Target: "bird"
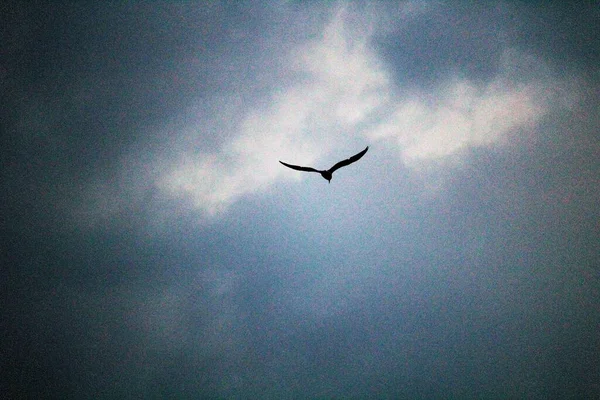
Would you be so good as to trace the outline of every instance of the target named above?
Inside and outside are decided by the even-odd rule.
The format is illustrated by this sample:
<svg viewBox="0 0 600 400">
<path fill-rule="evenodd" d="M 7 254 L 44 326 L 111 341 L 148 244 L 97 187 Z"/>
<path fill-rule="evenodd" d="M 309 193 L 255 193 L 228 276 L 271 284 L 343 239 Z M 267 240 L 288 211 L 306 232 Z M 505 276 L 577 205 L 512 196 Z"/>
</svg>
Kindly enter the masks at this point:
<svg viewBox="0 0 600 400">
<path fill-rule="evenodd" d="M 282 164 L 287 167 L 295 170 L 320 173 L 322 177 L 330 183 L 332 176 L 333 172 L 340 168 L 351 164 L 359 160 L 368 151 L 369 147 L 367 146 L 366 148 L 357 154 L 347 159 L 341 161 L 337 163 L 327 170 L 318 170 L 311 167 L 306 167 L 294 165 L 279 161 Z"/>
</svg>

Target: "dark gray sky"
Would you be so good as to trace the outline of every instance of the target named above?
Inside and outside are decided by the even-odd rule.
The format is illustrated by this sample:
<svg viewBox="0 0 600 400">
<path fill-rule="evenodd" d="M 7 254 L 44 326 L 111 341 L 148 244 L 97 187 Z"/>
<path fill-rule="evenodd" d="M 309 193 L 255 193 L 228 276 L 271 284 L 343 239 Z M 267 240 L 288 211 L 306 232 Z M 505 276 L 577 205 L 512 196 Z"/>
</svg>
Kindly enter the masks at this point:
<svg viewBox="0 0 600 400">
<path fill-rule="evenodd" d="M 0 72 L 1 112 L 2 318 L 1 391 L 13 398 L 489 398 L 600 398 L 600 113 L 600 6 L 514 2 L 457 5 L 440 2 L 280 2 L 257 2 L 129 2 L 125 4 L 20 3 L 2 6 Z M 329 185 L 321 176 L 284 169 L 278 160 L 326 168 L 368 146 L 371 150 L 357 163 L 337 171 Z"/>
</svg>

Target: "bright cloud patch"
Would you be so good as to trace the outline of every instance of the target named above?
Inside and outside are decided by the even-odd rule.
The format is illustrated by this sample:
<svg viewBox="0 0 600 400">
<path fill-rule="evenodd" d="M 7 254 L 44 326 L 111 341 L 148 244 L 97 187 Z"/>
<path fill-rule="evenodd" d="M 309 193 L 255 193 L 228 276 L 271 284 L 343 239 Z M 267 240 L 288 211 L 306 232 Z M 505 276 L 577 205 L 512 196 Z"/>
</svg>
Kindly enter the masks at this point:
<svg viewBox="0 0 600 400">
<path fill-rule="evenodd" d="M 366 39 L 355 41 L 344 23 L 344 14 L 342 11 L 325 30 L 320 39 L 292 51 L 289 65 L 290 81 L 295 83 L 273 96 L 271 104 L 265 107 L 248 110 L 240 125 L 238 134 L 217 153 L 197 156 L 183 154 L 172 169 L 159 180 L 159 187 L 173 195 L 191 199 L 195 205 L 211 215 L 219 212 L 241 196 L 264 188 L 278 178 L 299 176 L 282 169 L 277 159 L 300 160 L 305 163 L 311 163 L 325 155 L 336 145 L 346 142 L 356 135 L 351 128 L 361 121 L 386 100 L 387 76 L 375 63 L 375 57 L 369 53 Z"/>
<path fill-rule="evenodd" d="M 355 14 L 352 21 L 343 10 L 336 15 L 318 40 L 291 49 L 285 74 L 287 81 L 277 83 L 283 89 L 258 106 L 240 111 L 243 117 L 233 132 L 226 132 L 231 139 L 215 153 L 199 154 L 183 151 L 158 181 L 158 187 L 172 196 L 191 200 L 194 205 L 209 215 L 217 214 L 242 196 L 265 188 L 276 180 L 301 176 L 280 167 L 276 160 L 289 160 L 316 165 L 333 148 L 352 141 L 371 144 L 377 140 L 394 139 L 405 164 L 414 168 L 421 163 L 454 155 L 468 148 L 502 143 L 520 129 L 532 127 L 550 110 L 550 100 L 558 95 L 550 88 L 557 85 L 546 74 L 529 79 L 514 74 L 523 55 L 507 50 L 503 65 L 496 79 L 487 83 L 477 83 L 464 79 L 451 78 L 431 94 L 402 93 L 402 84 L 392 85 L 391 78 L 369 45 L 373 25 L 357 23 Z M 202 128 L 198 128 L 198 135 L 202 135 Z"/>
<path fill-rule="evenodd" d="M 396 138 L 405 163 L 411 165 L 415 162 L 449 156 L 468 147 L 489 145 L 504 141 L 512 130 L 533 125 L 547 112 L 543 90 L 534 84 L 516 85 L 501 79 L 480 88 L 467 80 L 453 82 L 445 90 L 441 90 L 436 99 L 429 101 L 417 98 L 408 98 L 399 102 L 387 120 L 376 126 L 368 133 L 369 137 L 375 140 L 388 137 Z"/>
</svg>

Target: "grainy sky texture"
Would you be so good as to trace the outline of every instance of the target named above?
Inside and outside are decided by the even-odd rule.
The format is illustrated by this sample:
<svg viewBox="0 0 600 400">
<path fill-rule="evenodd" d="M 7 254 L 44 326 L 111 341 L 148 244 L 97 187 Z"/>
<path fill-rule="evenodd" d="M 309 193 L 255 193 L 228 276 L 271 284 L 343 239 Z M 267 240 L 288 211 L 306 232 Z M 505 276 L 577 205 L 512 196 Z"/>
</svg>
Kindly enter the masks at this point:
<svg viewBox="0 0 600 400">
<path fill-rule="evenodd" d="M 600 397 L 600 5 L 596 2 L 265 2 L 192 2 L 58 3 L 15 2 L 0 7 L 1 176 L 2 294 L 1 392 L 12 398 L 263 398 L 547 399 Z M 367 147 L 371 149 L 360 161 L 337 171 L 329 184 L 318 175 L 283 168 L 278 160 L 325 169 Z"/>
</svg>

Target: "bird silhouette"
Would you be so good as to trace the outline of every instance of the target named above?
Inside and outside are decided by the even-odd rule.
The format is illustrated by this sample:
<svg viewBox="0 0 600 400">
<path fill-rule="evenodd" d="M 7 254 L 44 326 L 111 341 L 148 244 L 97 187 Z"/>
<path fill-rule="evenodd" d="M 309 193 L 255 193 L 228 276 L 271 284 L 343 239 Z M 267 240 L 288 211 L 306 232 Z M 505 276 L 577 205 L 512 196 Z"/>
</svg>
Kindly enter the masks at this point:
<svg viewBox="0 0 600 400">
<path fill-rule="evenodd" d="M 322 177 L 330 183 L 332 176 L 333 172 L 340 168 L 348 165 L 353 163 L 357 161 L 367 152 L 369 147 L 367 146 L 364 150 L 357 154 L 345 160 L 341 161 L 337 163 L 328 170 L 318 170 L 311 167 L 306 167 L 288 164 L 284 162 L 278 161 L 285 166 L 292 169 L 301 171 L 314 172 L 320 173 Z"/>
</svg>

